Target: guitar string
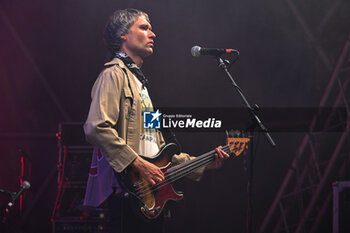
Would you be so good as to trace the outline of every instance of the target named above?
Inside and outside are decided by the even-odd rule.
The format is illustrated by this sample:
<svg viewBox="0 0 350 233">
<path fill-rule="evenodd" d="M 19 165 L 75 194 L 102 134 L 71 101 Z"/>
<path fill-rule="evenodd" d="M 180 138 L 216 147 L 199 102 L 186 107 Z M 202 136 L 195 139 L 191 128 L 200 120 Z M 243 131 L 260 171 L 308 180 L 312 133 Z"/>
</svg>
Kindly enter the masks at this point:
<svg viewBox="0 0 350 233">
<path fill-rule="evenodd" d="M 147 184 L 137 189 L 137 191 L 145 192 L 142 194 L 146 195 L 159 189 L 168 183 L 172 183 L 177 180 L 191 173 L 195 170 L 201 167 L 215 159 L 213 155 L 217 152 L 216 151 L 212 151 L 203 155 L 207 155 L 199 160 L 197 160 L 189 167 L 174 170 L 169 173 L 167 171 L 166 176 L 166 177 L 163 181 L 159 183 L 154 186 L 149 188 L 149 185 Z M 230 148 L 229 148 L 225 146 L 221 149 L 227 153 L 230 152 Z M 170 179 L 166 179 L 169 177 L 170 177 Z"/>
<path fill-rule="evenodd" d="M 160 185 L 169 180 L 168 178 L 174 177 L 174 174 L 181 174 L 182 171 L 186 169 L 191 169 L 192 171 L 192 168 L 202 161 L 207 159 L 209 155 L 210 156 L 211 156 L 215 153 L 213 151 L 210 153 L 206 153 L 205 155 L 207 156 L 203 157 L 202 157 L 196 160 L 194 160 L 190 161 L 193 162 L 188 164 L 185 165 L 189 165 L 188 166 L 173 170 L 169 171 L 169 170 L 165 173 L 165 177 L 164 181 L 161 182 L 153 186 L 154 187 L 156 187 Z M 138 190 L 140 190 L 144 188 L 149 186 L 149 184 L 148 183 L 143 186 L 139 187 Z M 195 162 L 194 164 L 193 161 Z"/>
<path fill-rule="evenodd" d="M 179 172 L 172 176 L 169 176 L 169 174 L 167 174 L 167 178 L 163 181 L 157 184 L 152 187 L 149 187 L 149 183 L 144 185 L 139 189 L 136 191 L 141 191 L 142 194 L 146 195 L 159 189 L 164 186 L 168 183 L 171 183 L 177 180 L 178 179 L 184 177 L 182 176 L 187 174 L 185 173 L 191 173 L 192 171 L 189 172 L 188 170 L 186 171 Z M 206 163 L 211 161 L 214 157 L 209 157 L 204 160 L 198 161 L 194 164 L 191 164 L 191 170 L 194 169 L 196 169 L 206 164 Z"/>
<path fill-rule="evenodd" d="M 210 151 L 197 157 L 196 159 L 190 160 L 184 163 L 178 165 L 169 169 L 168 172 L 172 172 L 173 171 L 175 172 L 185 167 L 189 166 L 189 164 L 194 163 L 201 159 L 202 158 L 206 158 L 206 156 L 210 156 L 217 151 L 213 150 L 211 151 Z M 228 153 L 230 150 L 230 145 L 226 145 L 221 148 L 223 150 L 229 149 Z M 235 145 L 240 144 L 241 144 L 241 147 L 245 145 L 243 144 L 246 144 L 246 142 L 239 142 Z"/>
<path fill-rule="evenodd" d="M 216 158 L 212 155 L 215 155 L 216 151 L 211 151 L 213 152 L 209 153 L 204 157 L 198 160 L 190 166 L 188 167 L 184 167 L 180 169 L 177 169 L 173 171 L 169 172 L 167 172 L 167 177 L 179 177 L 181 178 L 183 173 L 190 173 L 202 166 L 206 163 L 212 161 L 210 160 L 214 160 Z M 229 152 L 229 148 L 223 148 L 223 152 L 224 150 L 227 154 Z M 172 180 L 170 179 L 169 179 L 170 181 Z"/>
<path fill-rule="evenodd" d="M 195 159 L 191 160 L 188 161 L 171 168 L 167 171 L 170 173 L 171 172 L 175 172 L 181 170 L 179 169 L 186 168 L 190 164 L 195 163 L 200 160 L 207 157 L 207 156 L 211 156 L 214 152 L 215 153 L 217 152 L 214 150 L 212 150 L 208 152 L 199 156 Z M 222 149 L 227 149 L 228 147 L 228 145 L 226 145 L 220 149 L 224 150 Z"/>
<path fill-rule="evenodd" d="M 172 174 L 176 172 L 172 171 L 170 174 L 172 179 L 167 180 L 167 179 L 150 188 L 149 189 L 149 184 L 146 184 L 138 188 L 136 191 L 140 191 L 144 192 L 146 190 L 150 190 L 144 193 L 147 194 L 154 191 L 155 191 L 159 189 L 165 185 L 166 182 L 171 183 L 181 178 L 186 175 L 191 173 L 195 170 L 214 160 L 214 157 L 210 156 L 208 160 L 208 155 L 212 155 L 216 153 L 214 150 L 198 157 L 202 157 L 201 160 L 190 160 L 197 162 L 194 164 L 192 164 L 190 168 L 182 169 L 180 170 L 183 170 L 174 176 L 175 175 Z M 221 149 L 228 153 L 230 153 L 231 149 L 227 146 L 225 146 Z M 170 177 L 169 176 L 166 172 L 166 177 Z M 174 171 L 177 171 L 181 169 L 178 169 Z M 205 157 L 202 156 L 206 155 L 205 156 Z"/>
<path fill-rule="evenodd" d="M 148 186 L 147 184 L 143 190 L 142 190 L 144 193 L 144 195 L 151 194 L 155 191 L 161 188 L 169 183 L 171 183 L 181 178 L 186 175 L 190 174 L 194 170 L 199 168 L 212 161 L 216 157 L 212 156 L 214 157 L 208 157 L 204 160 L 200 160 L 202 161 L 200 163 L 196 163 L 196 166 L 193 166 L 193 170 L 188 170 L 174 176 L 170 179 L 162 182 L 152 187 L 148 188 Z"/>
<path fill-rule="evenodd" d="M 164 186 L 163 184 L 166 183 L 171 183 L 181 178 L 186 175 L 191 173 L 195 170 L 214 160 L 215 157 L 213 155 L 217 152 L 213 150 L 205 154 L 204 153 L 205 157 L 202 155 L 197 158 L 202 157 L 200 160 L 190 160 L 197 163 L 190 164 L 192 165 L 190 166 L 185 168 L 179 169 L 174 170 L 169 173 L 167 171 L 164 181 L 161 182 L 157 184 L 150 188 L 152 192 Z M 145 189 L 149 189 L 149 184 L 144 184 L 144 185 L 140 187 L 135 191 L 144 191 Z M 227 153 L 230 153 L 230 148 L 229 148 L 225 146 L 221 149 Z M 170 175 L 171 179 L 167 179 Z"/>
<path fill-rule="evenodd" d="M 215 155 L 216 151 L 214 150 L 213 150 L 202 155 L 197 157 L 197 159 L 190 160 L 187 164 L 185 163 L 184 162 L 182 166 L 176 166 L 172 168 L 170 168 L 167 172 L 168 175 L 169 173 L 169 176 L 173 176 L 172 175 L 187 169 L 190 169 L 191 166 L 189 165 L 191 164 L 193 165 L 202 160 L 212 156 Z M 226 152 L 225 150 L 229 149 L 229 147 L 227 145 L 221 148 L 221 149 Z"/>
<path fill-rule="evenodd" d="M 215 150 L 212 150 L 202 155 L 197 157 L 197 159 L 195 159 L 191 160 L 186 163 L 181 164 L 175 167 L 169 169 L 165 174 L 165 180 L 169 177 L 178 172 L 180 172 L 186 169 L 188 169 L 195 165 L 204 159 L 206 159 L 209 155 L 210 157 L 216 153 Z M 139 191 L 145 187 L 148 187 L 148 184 L 145 184 L 145 185 L 138 188 Z M 152 187 L 156 187 L 161 184 L 162 184 L 163 181 L 154 186 Z M 223 149 L 226 150 L 228 146 L 224 146 Z M 184 165 L 186 166 L 183 166 Z M 175 168 L 177 169 L 174 169 Z"/>
</svg>

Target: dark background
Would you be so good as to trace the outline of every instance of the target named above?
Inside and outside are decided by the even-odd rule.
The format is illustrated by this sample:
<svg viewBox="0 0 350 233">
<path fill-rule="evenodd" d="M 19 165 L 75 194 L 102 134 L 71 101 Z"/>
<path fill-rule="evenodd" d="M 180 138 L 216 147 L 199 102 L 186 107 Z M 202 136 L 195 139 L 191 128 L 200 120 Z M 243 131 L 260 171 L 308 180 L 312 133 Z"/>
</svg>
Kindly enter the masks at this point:
<svg viewBox="0 0 350 233">
<path fill-rule="evenodd" d="M 193 58 L 190 53 L 190 48 L 195 45 L 206 47 L 231 48 L 240 50 L 240 57 L 231 70 L 250 103 L 265 107 L 317 107 L 349 33 L 350 23 L 350 1 L 338 1 L 339 7 L 326 19 L 327 13 L 335 1 L 325 0 L 293 1 L 301 13 L 307 25 L 314 34 L 315 41 L 310 41 L 285 0 L 250 1 L 226 0 L 183 0 L 115 1 L 70 0 L 54 1 L 34 0 L 30 1 L 1 0 L 0 7 L 0 188 L 18 191 L 19 161 L 18 149 L 22 148 L 32 162 L 31 187 L 27 195 L 25 208 L 38 196 L 39 189 L 43 192 L 25 223 L 25 232 L 49 232 L 51 215 L 57 188 L 56 177 L 50 178 L 50 173 L 55 170 L 58 157 L 56 134 L 58 122 L 81 122 L 85 120 L 89 106 L 91 88 L 108 57 L 102 41 L 102 31 L 107 18 L 114 10 L 131 7 L 140 9 L 148 13 L 156 36 L 154 54 L 145 60 L 142 69 L 150 81 L 150 91 L 152 98 L 160 107 L 241 107 L 242 102 L 228 80 L 211 57 Z M 173 220 L 168 225 L 172 232 L 243 232 L 245 228 L 247 175 L 244 167 L 245 156 L 227 161 L 221 170 L 206 172 L 201 182 L 185 181 L 178 185 L 186 194 L 185 201 L 175 209 Z M 258 136 L 255 170 L 254 205 L 256 212 L 254 218 L 254 229 L 259 226 L 291 162 L 304 133 L 280 132 L 272 134 L 278 146 L 273 150 L 263 136 Z M 222 133 L 179 133 L 178 137 L 185 151 L 197 156 L 223 143 L 226 135 Z M 325 52 L 327 64 L 320 57 L 316 49 L 317 45 Z M 1 197 L 1 207 L 9 200 Z M 44 182 L 50 184 L 42 190 Z"/>
</svg>

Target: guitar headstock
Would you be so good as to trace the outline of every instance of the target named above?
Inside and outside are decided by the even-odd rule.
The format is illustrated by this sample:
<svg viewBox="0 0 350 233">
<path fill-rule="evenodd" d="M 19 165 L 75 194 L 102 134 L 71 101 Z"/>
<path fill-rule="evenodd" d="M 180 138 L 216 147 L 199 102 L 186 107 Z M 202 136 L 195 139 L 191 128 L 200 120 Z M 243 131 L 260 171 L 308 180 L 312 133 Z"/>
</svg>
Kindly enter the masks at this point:
<svg viewBox="0 0 350 233">
<path fill-rule="evenodd" d="M 250 139 L 245 137 L 245 135 L 243 131 L 233 130 L 227 131 L 226 129 L 226 144 L 229 145 L 230 151 L 232 153 L 236 156 L 238 156 L 246 149 L 248 149 L 248 143 L 250 140 Z"/>
</svg>

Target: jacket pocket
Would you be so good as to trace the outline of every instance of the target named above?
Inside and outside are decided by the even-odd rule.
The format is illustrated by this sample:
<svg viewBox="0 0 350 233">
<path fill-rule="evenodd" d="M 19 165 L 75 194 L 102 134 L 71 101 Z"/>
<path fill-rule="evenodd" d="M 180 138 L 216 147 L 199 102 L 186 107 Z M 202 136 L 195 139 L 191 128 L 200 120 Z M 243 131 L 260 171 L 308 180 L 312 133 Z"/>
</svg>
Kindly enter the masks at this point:
<svg viewBox="0 0 350 233">
<path fill-rule="evenodd" d="M 123 104 L 124 104 L 123 108 L 125 113 L 126 120 L 127 119 L 128 121 L 132 113 L 133 100 L 133 96 L 129 88 L 124 88 L 124 99 Z"/>
</svg>

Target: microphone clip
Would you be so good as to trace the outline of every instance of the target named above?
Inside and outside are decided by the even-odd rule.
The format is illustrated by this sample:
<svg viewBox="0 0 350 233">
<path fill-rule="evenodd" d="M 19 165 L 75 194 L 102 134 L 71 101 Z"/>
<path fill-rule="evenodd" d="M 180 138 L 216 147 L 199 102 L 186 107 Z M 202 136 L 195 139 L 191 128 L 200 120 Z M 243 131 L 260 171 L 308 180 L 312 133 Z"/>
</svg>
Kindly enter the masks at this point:
<svg viewBox="0 0 350 233">
<path fill-rule="evenodd" d="M 219 67 L 225 70 L 230 70 L 233 64 L 238 60 L 239 56 L 235 56 L 237 57 L 232 61 L 230 61 L 226 59 L 222 59 L 220 55 L 218 56 L 216 56 L 217 62 L 218 60 Z"/>
</svg>

